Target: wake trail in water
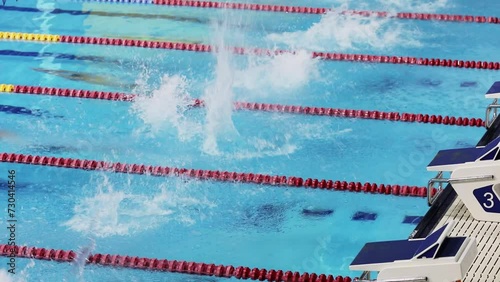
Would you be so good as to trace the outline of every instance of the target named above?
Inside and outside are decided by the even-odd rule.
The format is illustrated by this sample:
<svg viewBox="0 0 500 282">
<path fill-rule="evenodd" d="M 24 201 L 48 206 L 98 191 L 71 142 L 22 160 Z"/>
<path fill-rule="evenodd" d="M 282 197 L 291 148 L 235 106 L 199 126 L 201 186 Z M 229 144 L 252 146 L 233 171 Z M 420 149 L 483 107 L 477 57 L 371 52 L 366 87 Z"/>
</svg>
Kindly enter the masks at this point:
<svg viewBox="0 0 500 282">
<path fill-rule="evenodd" d="M 418 39 L 420 33 L 417 29 L 409 30 L 404 23 L 395 23 L 394 20 L 386 18 L 379 18 L 375 16 L 369 17 L 361 17 L 332 11 L 324 15 L 319 22 L 313 24 L 308 30 L 300 31 L 268 34 L 267 39 L 271 42 L 277 44 L 285 44 L 291 49 L 307 49 L 311 51 L 344 51 L 364 49 L 369 49 L 384 50 L 399 47 L 420 47 L 422 46 Z M 343 7 L 339 10 L 347 9 Z"/>
<path fill-rule="evenodd" d="M 195 218 L 196 214 L 192 213 L 192 209 L 202 210 L 200 209 L 214 207 L 213 203 L 199 195 L 193 196 L 189 193 L 190 186 L 181 180 L 168 184 L 162 184 L 152 192 L 151 189 L 144 194 L 127 190 L 131 187 L 124 186 L 118 191 L 105 175 L 101 175 L 105 180 L 96 180 L 96 190 L 94 195 L 82 199 L 74 206 L 74 216 L 63 224 L 72 230 L 96 237 L 102 237 L 130 235 L 147 230 L 156 228 L 172 220 L 190 225 L 196 223 Z"/>
<path fill-rule="evenodd" d="M 449 6 L 448 0 L 426 1 L 379 0 L 374 5 L 373 1 L 356 3 L 354 8 L 351 1 L 342 0 L 336 1 L 332 11 L 322 16 L 319 22 L 315 23 L 306 30 L 301 31 L 278 33 L 272 33 L 267 36 L 268 41 L 275 44 L 284 44 L 293 50 L 303 48 L 316 51 L 353 51 L 361 49 L 372 50 L 389 50 L 401 47 L 412 47 L 419 48 L 424 46 L 421 42 L 423 35 L 411 21 L 399 21 L 388 18 L 379 18 L 375 16 L 367 17 L 345 14 L 340 11 L 349 10 L 369 10 L 386 11 L 395 15 L 398 12 L 405 11 L 431 13 Z"/>
</svg>

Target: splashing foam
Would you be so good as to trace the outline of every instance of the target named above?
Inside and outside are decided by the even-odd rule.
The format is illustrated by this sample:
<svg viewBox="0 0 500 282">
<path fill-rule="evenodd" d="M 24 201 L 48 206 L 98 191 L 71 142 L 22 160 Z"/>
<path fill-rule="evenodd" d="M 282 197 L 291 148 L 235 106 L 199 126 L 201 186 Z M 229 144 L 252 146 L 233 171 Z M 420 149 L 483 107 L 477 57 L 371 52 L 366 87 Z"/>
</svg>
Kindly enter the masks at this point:
<svg viewBox="0 0 500 282">
<path fill-rule="evenodd" d="M 304 86 L 312 80 L 319 78 L 318 65 L 317 67 L 318 60 L 312 59 L 309 53 L 302 49 L 294 54 L 287 53 L 271 57 L 248 57 L 249 62 L 247 67 L 236 71 L 236 78 L 233 86 L 254 91 L 265 91 L 256 93 L 256 95 L 263 96 L 269 95 L 271 91 L 289 95 L 289 90 L 294 90 Z"/>
<path fill-rule="evenodd" d="M 435 12 L 440 9 L 446 8 L 448 5 L 448 0 L 437 0 L 425 2 L 425 1 L 388 0 L 378 0 L 382 6 L 389 10 L 400 11 L 425 12 L 430 13 Z"/>
<path fill-rule="evenodd" d="M 15 274 L 11 274 L 8 270 L 1 268 L 0 269 L 0 281 L 3 282 L 25 282 L 30 280 L 29 277 L 28 270 L 34 267 L 35 265 L 35 261 L 31 259 L 21 271 L 17 270 L 16 269 Z"/>
<path fill-rule="evenodd" d="M 245 99 L 257 96 L 266 96 L 278 93 L 289 93 L 283 90 L 294 90 L 307 84 L 311 79 L 319 77 L 317 67 L 317 60 L 312 59 L 308 52 L 302 51 L 292 54 L 285 54 L 269 57 L 247 56 L 247 64 L 240 67 L 234 61 L 231 51 L 226 49 L 224 37 L 227 33 L 227 25 L 235 18 L 227 17 L 222 23 L 214 26 L 214 44 L 219 51 L 215 55 L 216 59 L 215 78 L 207 87 L 202 98 L 205 100 L 206 109 L 205 132 L 204 142 L 202 147 L 204 152 L 211 155 L 227 154 L 219 149 L 219 143 L 237 138 L 241 139 L 232 119 L 233 103 L 236 95 L 232 90 L 238 88 L 252 91 L 245 93 Z M 278 145 L 267 143 L 268 149 L 274 149 L 275 153 L 271 153 L 266 149 L 260 148 L 248 140 L 241 140 L 237 143 L 249 145 L 254 152 L 242 150 L 231 155 L 237 158 L 257 157 L 266 155 L 285 154 L 295 151 L 296 147 L 287 143 L 279 149 Z"/>
<path fill-rule="evenodd" d="M 388 18 L 365 17 L 353 16 L 333 11 L 322 16 L 321 20 L 305 31 L 287 32 L 280 34 L 270 34 L 266 38 L 274 43 L 280 43 L 288 45 L 290 49 L 305 48 L 310 50 L 323 51 L 338 50 L 336 51 L 355 50 L 362 48 L 387 49 L 399 46 L 404 46 L 421 47 L 420 41 L 414 39 L 419 35 L 418 31 L 412 31 L 404 30 L 404 25 Z M 348 8 L 340 8 L 343 10 Z"/>
<path fill-rule="evenodd" d="M 153 135 L 163 128 L 173 126 L 177 131 L 181 141 L 199 136 L 202 141 L 201 150 L 206 154 L 237 158 L 245 158 L 280 155 L 293 153 L 297 147 L 287 142 L 268 143 L 264 149 L 258 146 L 259 141 L 255 144 L 249 138 L 241 137 L 232 120 L 233 105 L 235 97 L 234 89 L 244 90 L 237 94 L 249 101 L 256 97 L 266 97 L 272 95 L 290 95 L 295 89 L 305 86 L 313 79 L 320 78 L 317 64 L 318 60 L 313 59 L 306 51 L 300 51 L 294 54 L 283 54 L 270 57 L 248 56 L 242 58 L 246 63 L 236 64 L 232 54 L 225 45 L 225 39 L 228 23 L 235 20 L 233 17 L 226 17 L 225 21 L 214 23 L 213 45 L 219 50 L 214 54 L 216 61 L 213 80 L 208 83 L 201 97 L 205 103 L 205 121 L 193 121 L 193 115 L 188 115 L 186 111 L 190 102 L 189 94 L 186 87 L 189 83 L 186 78 L 175 75 L 163 77 L 161 87 L 150 95 L 139 97 L 133 106 L 133 110 L 142 119 Z M 139 85 L 144 84 L 149 77 L 149 73 L 145 73 L 143 77 L 139 77 L 137 81 Z M 233 148 L 237 142 L 238 148 Z"/>
<path fill-rule="evenodd" d="M 266 157 L 271 157 L 285 155 L 289 155 L 295 152 L 299 147 L 290 143 L 291 136 L 285 133 L 284 140 L 276 140 L 273 142 L 260 138 L 249 138 L 247 142 L 251 145 L 250 149 L 240 149 L 230 156 L 235 159 L 252 159 Z"/>
<path fill-rule="evenodd" d="M 423 12 L 432 13 L 437 11 L 437 10 L 449 7 L 448 0 L 426 0 L 422 1 L 410 0 L 379 0 L 375 1 L 356 2 L 356 6 L 352 9 L 361 10 L 373 10 L 382 11 L 401 12 L 405 11 L 410 12 Z M 334 0 L 333 2 L 335 6 L 339 6 L 345 9 L 349 4 L 353 4 L 351 0 Z"/>
<path fill-rule="evenodd" d="M 74 276 L 78 278 L 78 280 L 84 282 L 84 271 L 87 264 L 87 259 L 90 255 L 95 249 L 95 240 L 91 239 L 91 240 L 87 246 L 80 247 L 78 251 L 76 252 L 77 254 L 73 264 L 74 268 L 73 267 Z"/>
<path fill-rule="evenodd" d="M 180 140 L 184 140 L 192 138 L 199 130 L 200 125 L 187 119 L 184 114 L 192 103 L 192 100 L 187 90 L 187 84 L 188 82 L 186 78 L 178 75 L 168 76 L 170 75 L 163 75 L 160 88 L 154 91 L 149 95 L 138 97 L 132 107 L 132 111 L 136 112 L 145 123 L 150 126 L 152 131 L 155 133 L 166 126 L 171 125 L 177 130 Z"/>
<path fill-rule="evenodd" d="M 94 196 L 85 198 L 78 204 L 74 207 L 74 215 L 71 219 L 64 223 L 64 225 L 75 231 L 98 237 L 106 237 L 116 235 L 128 235 L 157 227 L 161 224 L 174 220 L 190 225 L 196 222 L 191 213 L 191 207 L 200 209 L 206 207 L 213 207 L 214 204 L 205 199 L 195 198 L 185 194 L 187 185 L 183 183 L 172 188 L 168 189 L 166 185 L 161 185 L 159 193 L 148 195 L 129 193 L 122 191 L 115 191 L 109 181 L 105 178 L 97 189 L 97 193 Z"/>
<path fill-rule="evenodd" d="M 353 132 L 353 128 L 346 128 L 342 129 L 338 128 L 333 128 L 331 123 L 324 122 L 306 123 L 301 122 L 296 125 L 301 129 L 300 135 L 304 138 L 311 140 L 336 140 L 337 137 L 347 135 Z"/>
<path fill-rule="evenodd" d="M 148 84 L 148 80 L 152 77 L 153 73 L 156 73 L 154 69 L 147 67 L 146 61 L 138 61 L 137 64 L 138 64 L 137 69 L 138 67 L 139 71 L 138 77 L 135 80 L 135 87 L 134 87 L 132 92 L 135 93 L 147 93 L 152 92 L 153 89 L 152 89 L 150 84 Z"/>
<path fill-rule="evenodd" d="M 2 269 L 0 269 L 0 281 L 7 282 L 13 282 L 15 281 L 7 271 L 8 270 Z"/>
<path fill-rule="evenodd" d="M 217 24 L 215 30 L 215 42 L 214 44 L 219 51 L 215 53 L 216 58 L 215 79 L 207 87 L 203 96 L 206 108 L 205 135 L 205 139 L 203 145 L 203 151 L 208 154 L 215 155 L 220 154 L 217 143 L 217 139 L 221 133 L 229 131 L 237 133 L 232 121 L 233 99 L 233 90 L 232 92 L 234 78 L 232 62 L 232 55 L 226 48 L 224 41 L 224 37 L 227 27 L 227 21 L 221 25 Z"/>
</svg>

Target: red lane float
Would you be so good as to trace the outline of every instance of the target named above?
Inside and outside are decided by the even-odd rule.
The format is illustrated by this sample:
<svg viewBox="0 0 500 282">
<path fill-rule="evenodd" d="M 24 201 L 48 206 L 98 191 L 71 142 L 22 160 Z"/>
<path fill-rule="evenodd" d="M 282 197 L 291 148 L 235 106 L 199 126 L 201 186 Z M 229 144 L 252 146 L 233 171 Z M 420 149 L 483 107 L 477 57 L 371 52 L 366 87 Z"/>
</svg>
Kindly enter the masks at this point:
<svg viewBox="0 0 500 282">
<path fill-rule="evenodd" d="M 58 42 L 63 43 L 86 44 L 109 45 L 148 48 L 155 48 L 199 52 L 217 52 L 219 48 L 206 44 L 173 42 L 109 38 L 78 36 L 33 34 L 9 32 L 1 32 L 1 40 L 26 40 L 30 42 Z M 443 67 L 466 68 L 496 70 L 500 69 L 500 63 L 491 61 L 468 61 L 453 59 L 423 58 L 411 57 L 393 56 L 358 54 L 352 54 L 321 52 L 310 52 L 311 58 L 316 58 L 333 61 L 360 62 L 384 63 L 395 64 L 418 65 Z M 275 50 L 254 48 L 232 47 L 226 47 L 227 50 L 236 54 L 245 55 L 274 56 L 286 53 L 295 54 L 295 51 Z"/>
<path fill-rule="evenodd" d="M 273 104 L 236 102 L 234 106 L 238 109 L 292 113 L 312 115 L 336 117 L 349 118 L 369 119 L 408 122 L 438 124 L 464 126 L 480 127 L 485 126 L 485 122 L 480 118 L 455 117 L 436 115 L 420 114 L 408 113 L 388 112 L 373 110 L 364 110 L 342 109 L 318 107 L 288 106 Z"/>
<path fill-rule="evenodd" d="M 116 163 L 92 160 L 44 156 L 9 153 L 0 153 L 0 162 L 4 162 L 59 167 L 97 171 L 107 171 L 111 172 L 157 176 L 182 177 L 192 178 L 202 180 L 208 180 L 224 182 L 233 182 L 259 184 L 274 186 L 299 187 L 328 190 L 335 190 L 376 194 L 408 196 L 423 197 L 427 197 L 427 188 L 414 186 L 402 185 L 391 185 L 371 183 L 351 182 L 336 180 L 316 179 L 310 178 L 304 179 L 300 177 L 276 175 L 270 175 L 255 173 L 246 173 L 212 170 L 192 169 L 172 167 L 137 164 Z M 435 188 L 432 193 L 435 194 Z"/>
<path fill-rule="evenodd" d="M 234 102 L 235 109 L 243 109 L 248 110 L 310 115 L 325 116 L 347 118 L 369 119 L 408 122 L 424 123 L 463 126 L 481 127 L 486 123 L 480 118 L 457 117 L 436 115 L 408 113 L 388 112 L 372 110 L 339 109 L 333 108 L 287 105 L 260 103 L 240 102 Z M 134 101 L 137 95 L 121 93 L 58 88 L 37 86 L 15 85 L 12 93 L 45 95 L 94 99 L 110 100 L 117 101 Z M 204 107 L 204 101 L 199 99 L 194 99 L 192 106 L 199 107 Z"/>
<path fill-rule="evenodd" d="M 14 85 L 14 88 L 11 93 L 26 94 L 44 95 L 64 97 L 70 97 L 92 99 L 97 99 L 115 101 L 134 101 L 137 95 L 133 94 L 128 94 L 115 92 L 93 91 L 89 90 L 73 89 L 62 88 L 52 87 L 32 86 L 24 85 Z"/>
<path fill-rule="evenodd" d="M 311 52 L 312 58 L 317 58 L 325 60 L 334 61 L 363 62 L 400 64 L 430 66 L 450 67 L 459 68 L 470 68 L 496 70 L 500 68 L 500 62 L 474 61 L 469 61 L 459 60 L 409 57 L 357 54 L 332 53 L 324 52 Z M 62 35 L 58 40 L 63 43 L 86 44 L 113 45 L 120 46 L 129 46 L 147 48 L 156 48 L 174 50 L 201 52 L 208 52 L 217 51 L 216 47 L 207 44 L 153 41 L 111 38 L 101 38 L 81 36 L 74 36 Z M 295 53 L 295 51 L 273 50 L 256 48 L 228 47 L 227 49 L 235 54 L 246 55 L 254 55 L 269 56 L 278 55 L 286 53 Z"/>
<path fill-rule="evenodd" d="M 203 263 L 173 260 L 116 255 L 98 253 L 89 255 L 85 260 L 87 264 L 94 264 L 102 266 L 111 267 L 130 268 L 142 270 L 169 272 L 205 276 L 212 276 L 226 278 L 246 279 L 264 281 L 315 282 L 351 282 L 352 278 L 339 276 L 335 277 L 331 275 L 311 273 L 303 272 L 305 273 L 259 268 L 252 268 L 240 266 L 236 267 L 231 265 L 217 265 L 210 263 Z M 11 246 L 0 243 L 0 256 L 15 257 L 62 262 L 73 262 L 77 257 L 77 252 L 70 250 L 47 249 L 30 246 Z"/>
<path fill-rule="evenodd" d="M 230 9 L 259 11 L 272 12 L 297 13 L 302 14 L 324 14 L 328 12 L 337 12 L 341 14 L 345 14 L 368 17 L 395 18 L 402 19 L 444 21 L 454 22 L 475 23 L 484 23 L 499 24 L 499 17 L 489 17 L 483 16 L 461 15 L 441 14 L 405 12 L 393 13 L 382 11 L 354 10 L 337 10 L 318 7 L 293 6 L 268 4 L 246 3 L 221 2 L 211 1 L 185 0 L 154 0 L 152 4 L 171 6 L 182 6 L 204 8 Z"/>
</svg>

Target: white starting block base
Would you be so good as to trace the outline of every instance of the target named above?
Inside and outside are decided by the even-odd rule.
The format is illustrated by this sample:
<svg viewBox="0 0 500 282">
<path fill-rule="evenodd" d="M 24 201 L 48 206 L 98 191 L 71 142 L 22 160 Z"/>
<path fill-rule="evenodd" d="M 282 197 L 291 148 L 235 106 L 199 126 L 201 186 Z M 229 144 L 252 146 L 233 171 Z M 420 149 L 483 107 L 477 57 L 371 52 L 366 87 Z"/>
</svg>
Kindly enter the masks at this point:
<svg viewBox="0 0 500 282">
<path fill-rule="evenodd" d="M 455 226 L 451 232 L 451 236 L 466 236 L 476 238 L 478 249 L 478 254 L 462 282 L 495 282 L 500 281 L 500 223 L 475 220 L 460 199 L 457 198 L 443 216 L 438 226 L 440 226 L 452 220 L 456 222 Z"/>
<path fill-rule="evenodd" d="M 471 167 L 465 167 L 457 168 L 451 175 L 450 180 L 451 184 L 458 196 L 467 207 L 472 216 L 477 220 L 496 222 L 500 222 L 500 161 L 495 161 L 497 162 Z M 485 176 L 488 175 L 494 176 L 490 179 L 486 179 L 481 181 L 467 182 L 453 182 L 454 179 L 465 179 L 478 176 Z"/>
</svg>

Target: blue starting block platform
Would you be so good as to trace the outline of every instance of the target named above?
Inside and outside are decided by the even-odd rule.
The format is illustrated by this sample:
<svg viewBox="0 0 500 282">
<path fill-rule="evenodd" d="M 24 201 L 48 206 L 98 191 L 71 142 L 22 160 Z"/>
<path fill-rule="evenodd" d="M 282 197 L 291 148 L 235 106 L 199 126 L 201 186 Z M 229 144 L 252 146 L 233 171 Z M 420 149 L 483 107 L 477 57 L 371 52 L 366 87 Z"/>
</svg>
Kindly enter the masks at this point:
<svg viewBox="0 0 500 282">
<path fill-rule="evenodd" d="M 462 280 L 477 254 L 478 251 L 475 239 L 466 237 L 448 237 L 453 227 L 454 223 L 450 222 L 437 230 L 424 239 L 414 239 L 367 243 L 358 254 L 350 265 L 350 270 L 371 271 L 377 271 L 378 275 L 376 280 L 357 280 L 362 281 L 392 282 L 405 281 L 453 282 Z"/>
<path fill-rule="evenodd" d="M 498 137 L 485 146 L 460 149 L 440 150 L 428 166 L 426 170 L 433 171 L 438 171 L 438 175 L 428 183 L 428 196 L 435 183 L 442 183 L 446 182 L 450 183 L 460 199 L 466 206 L 473 217 L 477 220 L 496 222 L 500 222 L 500 137 Z M 449 178 L 443 178 L 443 172 L 450 172 Z M 434 200 L 430 198 L 429 202 L 431 205 Z"/>
</svg>

